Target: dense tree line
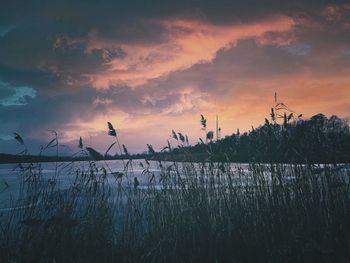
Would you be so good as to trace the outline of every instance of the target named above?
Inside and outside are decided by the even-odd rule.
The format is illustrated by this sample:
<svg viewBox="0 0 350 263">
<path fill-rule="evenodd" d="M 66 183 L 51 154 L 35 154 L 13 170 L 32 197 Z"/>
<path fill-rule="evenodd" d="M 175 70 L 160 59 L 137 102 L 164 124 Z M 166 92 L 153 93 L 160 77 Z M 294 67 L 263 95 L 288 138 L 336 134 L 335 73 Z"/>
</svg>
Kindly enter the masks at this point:
<svg viewBox="0 0 350 263">
<path fill-rule="evenodd" d="M 315 163 L 350 162 L 350 130 L 347 121 L 334 115 L 329 118 L 322 114 L 318 114 L 306 120 L 298 119 L 291 122 L 285 117 L 282 125 L 272 121 L 265 119 L 265 124 L 242 134 L 236 133 L 215 142 L 204 143 L 202 142 L 194 146 L 180 147 L 172 150 L 171 153 L 164 154 L 164 156 L 184 154 L 193 155 L 198 155 L 222 161 L 251 162 L 283 162 L 288 163 L 292 162 Z"/>
<path fill-rule="evenodd" d="M 172 137 L 179 142 L 179 147 L 172 147 L 170 143 L 160 152 L 156 152 L 151 145 L 147 144 L 148 153 L 136 154 L 130 154 L 124 145 L 120 145 L 113 127 L 109 122 L 109 135 L 116 137 L 116 141 L 108 149 L 104 155 L 89 147 L 86 148 L 85 156 L 37 156 L 25 154 L 16 155 L 0 154 L 0 163 L 27 162 L 77 161 L 93 159 L 97 160 L 138 159 L 174 160 L 179 161 L 204 161 L 259 162 L 304 163 L 350 163 L 350 128 L 347 121 L 334 115 L 329 118 L 322 114 L 318 114 L 308 119 L 294 118 L 292 114 L 278 115 L 274 107 L 271 114 L 271 120 L 265 119 L 265 123 L 257 128 L 253 128 L 249 131 L 241 134 L 239 130 L 233 134 L 217 141 L 213 140 L 214 135 L 212 131 L 206 132 L 206 141 L 202 140 L 194 146 L 189 145 L 187 136 L 173 131 Z M 109 151 L 117 142 L 121 153 L 114 156 L 108 155 Z M 201 114 L 201 124 L 205 132 L 206 130 L 206 119 Z M 16 133 L 15 139 L 24 145 L 23 139 Z M 79 140 L 79 148 L 83 149 L 82 139 Z M 282 119 L 282 123 L 278 123 L 278 118 Z"/>
</svg>

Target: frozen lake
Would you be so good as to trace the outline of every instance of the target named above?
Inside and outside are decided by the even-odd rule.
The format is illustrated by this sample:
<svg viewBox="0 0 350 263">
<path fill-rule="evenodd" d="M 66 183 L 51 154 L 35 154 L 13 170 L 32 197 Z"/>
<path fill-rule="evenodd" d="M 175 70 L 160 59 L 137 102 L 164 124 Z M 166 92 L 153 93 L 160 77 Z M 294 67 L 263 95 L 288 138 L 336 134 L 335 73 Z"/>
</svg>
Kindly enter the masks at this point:
<svg viewBox="0 0 350 263">
<path fill-rule="evenodd" d="M 219 166 L 209 167 L 209 164 L 205 165 L 188 163 L 177 163 L 179 173 L 177 174 L 172 168 L 173 162 L 161 162 L 151 161 L 147 162 L 143 160 L 133 160 L 130 164 L 126 161 L 118 160 L 101 161 L 93 162 L 93 168 L 89 167 L 89 161 L 79 162 L 68 162 L 35 164 L 34 171 L 41 170 L 41 179 L 46 182 L 55 181 L 55 190 L 65 190 L 73 186 L 76 181 L 77 175 L 83 170 L 93 169 L 98 176 L 106 175 L 106 180 L 111 188 L 119 186 L 133 188 L 135 178 L 137 178 L 138 184 L 138 189 L 147 190 L 151 181 L 153 189 L 162 189 L 164 182 L 162 177 L 165 174 L 171 175 L 166 179 L 175 180 L 180 176 L 186 180 L 190 173 L 192 176 L 194 170 L 198 177 L 208 182 L 214 178 L 214 181 L 219 180 L 216 175 L 217 171 L 221 169 Z M 23 164 L 23 167 L 28 171 L 23 173 L 17 164 L 0 164 L 0 210 L 12 208 L 11 204 L 20 197 L 22 182 L 28 179 L 28 174 L 29 164 Z M 249 174 L 251 173 L 250 164 L 243 164 L 234 163 L 226 165 L 225 169 L 231 174 L 235 185 L 243 186 L 250 184 Z M 269 164 L 262 165 L 264 176 L 270 177 Z M 313 172 L 322 171 L 322 166 L 314 166 Z M 286 170 L 290 175 L 290 165 L 282 165 Z M 294 178 L 286 176 L 285 182 Z M 228 178 L 221 175 L 222 181 Z M 186 168 L 191 172 L 186 175 Z M 208 169 L 205 172 L 201 173 L 202 169 Z M 167 173 L 168 168 L 171 172 Z"/>
<path fill-rule="evenodd" d="M 138 189 L 146 190 L 151 179 L 155 188 L 161 189 L 163 185 L 160 178 L 162 170 L 164 172 L 174 164 L 171 162 L 164 162 L 160 165 L 155 161 L 151 161 L 147 162 L 143 160 L 133 160 L 128 166 L 127 161 L 117 160 L 100 161 L 94 162 L 96 171 L 100 174 L 103 174 L 105 168 L 108 183 L 112 186 L 116 186 L 120 184 L 125 187 L 133 187 L 135 176 L 139 184 Z M 40 166 L 36 166 L 36 171 L 41 168 L 42 180 L 54 180 L 58 190 L 64 190 L 69 188 L 73 185 L 76 178 L 77 171 L 86 170 L 89 168 L 89 162 L 70 162 L 48 163 L 41 163 Z M 0 164 L 0 209 L 8 208 L 11 201 L 15 200 L 19 197 L 21 186 L 21 182 L 25 181 L 27 175 L 24 176 L 17 164 Z M 249 166 L 248 164 L 232 164 L 229 168 L 233 170 L 242 169 L 247 173 Z M 180 171 L 187 165 L 194 165 L 194 168 L 199 171 L 199 164 L 185 164 L 177 163 Z M 26 169 L 30 169 L 29 164 L 22 164 Z M 123 168 L 127 166 L 127 170 Z"/>
</svg>

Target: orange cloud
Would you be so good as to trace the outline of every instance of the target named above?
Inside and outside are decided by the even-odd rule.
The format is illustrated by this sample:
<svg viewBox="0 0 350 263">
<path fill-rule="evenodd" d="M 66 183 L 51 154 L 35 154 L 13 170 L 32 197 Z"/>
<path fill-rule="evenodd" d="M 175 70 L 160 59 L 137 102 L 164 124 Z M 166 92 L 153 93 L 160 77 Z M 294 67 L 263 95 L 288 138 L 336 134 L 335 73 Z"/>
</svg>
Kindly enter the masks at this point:
<svg viewBox="0 0 350 263">
<path fill-rule="evenodd" d="M 191 21 L 178 19 L 160 22 L 166 30 L 167 37 L 165 41 L 148 45 L 140 44 L 131 44 L 123 43 L 113 40 L 100 38 L 97 32 L 91 32 L 87 40 L 87 48 L 86 52 L 90 52 L 95 49 L 101 50 L 122 49 L 127 55 L 122 58 L 116 58 L 106 61 L 107 69 L 103 71 L 92 74 L 85 75 L 96 88 L 107 88 L 111 85 L 124 84 L 133 87 L 145 84 L 148 80 L 161 77 L 173 72 L 187 69 L 195 64 L 211 62 L 215 58 L 218 51 L 232 47 L 239 40 L 249 38 L 261 38 L 260 43 L 268 43 L 268 38 L 261 39 L 263 35 L 269 32 L 287 32 L 291 30 L 295 24 L 293 20 L 289 17 L 283 16 L 277 16 L 264 21 L 247 24 L 241 24 L 221 26 L 215 25 L 200 21 Z"/>
</svg>

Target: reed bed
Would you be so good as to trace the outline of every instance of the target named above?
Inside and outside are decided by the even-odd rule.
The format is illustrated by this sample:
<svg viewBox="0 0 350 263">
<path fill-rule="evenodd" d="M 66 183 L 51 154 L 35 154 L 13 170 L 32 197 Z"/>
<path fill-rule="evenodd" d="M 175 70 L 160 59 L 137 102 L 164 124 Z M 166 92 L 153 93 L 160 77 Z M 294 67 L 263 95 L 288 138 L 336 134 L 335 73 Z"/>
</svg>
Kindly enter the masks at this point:
<svg viewBox="0 0 350 263">
<path fill-rule="evenodd" d="M 223 162 L 184 163 L 156 161 L 159 171 L 156 175 L 147 162 L 143 164 L 143 184 L 132 170 L 139 163 L 128 161 L 122 174 L 110 170 L 103 163 L 91 161 L 72 169 L 70 186 L 60 189 L 60 173 L 48 178 L 42 171 L 40 164 L 22 165 L 19 171 L 22 179 L 19 196 L 13 199 L 12 209 L 1 210 L 0 233 L 0 262 L 350 262 L 350 221 L 349 182 L 350 170 L 347 165 L 337 165 L 267 164 L 251 163 L 246 170 L 241 166 Z"/>
</svg>

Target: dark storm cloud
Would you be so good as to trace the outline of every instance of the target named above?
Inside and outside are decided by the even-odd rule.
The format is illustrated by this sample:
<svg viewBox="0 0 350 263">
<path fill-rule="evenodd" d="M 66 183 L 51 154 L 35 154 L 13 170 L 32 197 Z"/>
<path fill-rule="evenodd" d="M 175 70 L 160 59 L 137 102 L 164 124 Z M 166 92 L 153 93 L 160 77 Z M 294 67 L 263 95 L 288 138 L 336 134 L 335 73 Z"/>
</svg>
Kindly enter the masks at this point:
<svg viewBox="0 0 350 263">
<path fill-rule="evenodd" d="M 28 133 L 32 132 L 36 129 L 56 129 L 65 122 L 69 121 L 77 115 L 87 113 L 86 105 L 91 104 L 93 96 L 90 94 L 94 92 L 84 88 L 84 92 L 77 93 L 77 96 L 70 96 L 66 95 L 54 97 L 38 97 L 26 105 L 22 106 L 4 106 L 0 108 L 0 118 L 2 122 L 0 133 L 5 133 L 11 131 L 26 132 Z"/>
<path fill-rule="evenodd" d="M 157 21 L 167 18 L 178 17 L 207 20 L 217 24 L 260 20 L 264 17 L 277 13 L 295 15 L 295 13 L 303 12 L 311 16 L 313 11 L 317 12 L 327 4 L 338 4 L 346 1 L 295 1 L 279 1 L 275 0 L 265 1 L 252 0 L 246 1 L 233 1 L 229 0 L 211 1 L 162 1 L 158 0 L 148 1 L 134 1 L 105 1 L 101 2 L 93 1 L 6 1 L 2 3 L 0 13 L 0 26 L 11 29 L 0 39 L 0 75 L 3 81 L 10 82 L 15 82 L 20 85 L 32 85 L 39 93 L 43 90 L 52 90 L 54 94 L 62 90 L 69 90 L 77 86 L 83 86 L 87 84 L 86 74 L 100 71 L 106 68 L 105 50 L 94 50 L 90 53 L 86 53 L 85 43 L 81 42 L 69 43 L 69 39 L 73 40 L 82 39 L 95 30 L 99 37 L 129 43 L 154 43 L 168 37 L 165 30 Z M 68 39 L 67 43 L 55 48 L 54 46 L 58 39 Z M 339 34 L 334 37 L 341 38 Z"/>
<path fill-rule="evenodd" d="M 78 44 L 67 48 L 63 46 L 55 48 L 53 46 L 56 40 L 54 37 L 47 39 L 44 33 L 39 35 L 38 32 L 30 32 L 25 28 L 21 30 L 15 30 L 9 34 L 0 41 L 0 78 L 4 81 L 14 83 L 18 85 L 32 85 L 40 92 L 50 90 L 54 93 L 60 90 L 69 90 L 71 86 L 80 86 L 87 82 L 81 74 L 86 73 L 93 72 L 97 69 L 103 69 L 103 61 L 101 51 L 95 50 L 89 54 L 84 53 L 84 47 Z"/>
</svg>

